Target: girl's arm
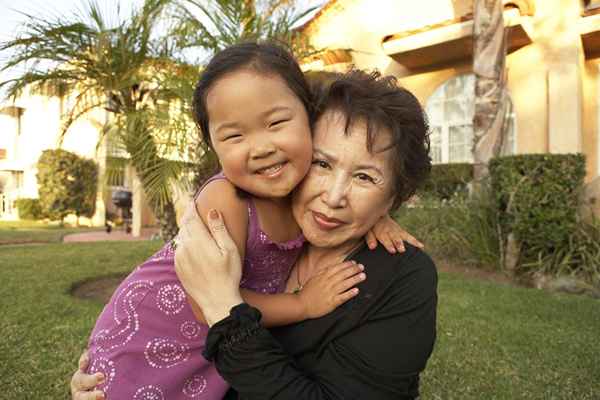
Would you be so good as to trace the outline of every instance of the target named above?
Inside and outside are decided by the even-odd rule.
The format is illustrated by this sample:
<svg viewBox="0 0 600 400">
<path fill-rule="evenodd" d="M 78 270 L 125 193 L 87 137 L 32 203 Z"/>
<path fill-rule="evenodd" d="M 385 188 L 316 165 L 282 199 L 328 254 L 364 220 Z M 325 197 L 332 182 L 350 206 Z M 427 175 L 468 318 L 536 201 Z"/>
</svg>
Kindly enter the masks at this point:
<svg viewBox="0 0 600 400">
<path fill-rule="evenodd" d="M 326 315 L 342 304 L 358 294 L 358 290 L 355 285 L 367 278 L 363 271 L 364 267 L 351 261 L 321 269 L 318 274 L 311 278 L 298 293 L 293 294 L 287 293 L 268 295 L 256 293 L 250 290 L 240 289 L 241 295 L 245 302 L 260 310 L 263 317 L 260 323 L 266 327 L 282 326 L 309 319 L 317 318 Z"/>
<path fill-rule="evenodd" d="M 267 327 L 280 326 L 322 316 L 332 311 L 342 303 L 355 296 L 357 292 L 348 289 L 364 279 L 360 269 L 357 265 L 348 263 L 341 264 L 324 269 L 306 284 L 302 291 L 297 294 L 282 293 L 278 294 L 262 294 L 246 289 L 239 289 L 244 301 L 259 309 L 263 315 L 262 324 Z M 237 248 L 242 260 L 245 254 L 245 246 L 247 238 L 248 221 L 247 202 L 239 197 L 234 186 L 226 180 L 215 180 L 207 185 L 200 193 L 194 202 L 199 217 L 207 224 L 206 217 L 211 209 L 218 209 L 226 222 L 226 227 Z M 190 298 L 191 307 L 197 319 L 201 322 L 206 323 L 203 313 L 196 303 Z"/>
<path fill-rule="evenodd" d="M 397 222 L 389 215 L 385 215 L 379 220 L 371 230 L 369 230 L 365 236 L 365 240 L 370 250 L 376 249 L 378 242 L 382 244 L 389 253 L 403 252 L 405 251 L 404 242 L 405 241 L 416 247 L 423 249 L 424 245 L 414 237 L 399 226 Z"/>
</svg>

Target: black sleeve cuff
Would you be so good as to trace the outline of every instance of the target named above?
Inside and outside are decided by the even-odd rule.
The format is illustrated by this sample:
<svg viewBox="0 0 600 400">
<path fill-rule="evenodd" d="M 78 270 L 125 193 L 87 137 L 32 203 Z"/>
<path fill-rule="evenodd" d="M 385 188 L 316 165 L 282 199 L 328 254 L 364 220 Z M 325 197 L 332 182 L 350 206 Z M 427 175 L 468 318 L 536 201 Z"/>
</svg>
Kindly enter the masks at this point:
<svg viewBox="0 0 600 400">
<path fill-rule="evenodd" d="M 244 341 L 255 334 L 260 328 L 260 321 L 262 316 L 259 310 L 245 303 L 241 303 L 233 307 L 230 311 L 230 315 L 212 326 L 209 330 L 207 336 L 204 350 L 202 354 L 209 361 L 213 361 L 217 353 L 221 349 L 226 349 Z"/>
</svg>

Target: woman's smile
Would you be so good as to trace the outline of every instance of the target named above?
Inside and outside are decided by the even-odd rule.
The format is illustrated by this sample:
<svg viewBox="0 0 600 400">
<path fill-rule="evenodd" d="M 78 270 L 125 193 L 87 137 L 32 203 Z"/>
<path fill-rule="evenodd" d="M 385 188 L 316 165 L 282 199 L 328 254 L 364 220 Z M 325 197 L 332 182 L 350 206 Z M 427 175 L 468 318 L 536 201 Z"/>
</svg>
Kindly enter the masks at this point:
<svg viewBox="0 0 600 400">
<path fill-rule="evenodd" d="M 344 222 L 338 219 L 334 218 L 328 218 L 326 215 L 312 210 L 313 218 L 318 227 L 324 230 L 331 230 L 335 229 L 344 224 Z"/>
</svg>

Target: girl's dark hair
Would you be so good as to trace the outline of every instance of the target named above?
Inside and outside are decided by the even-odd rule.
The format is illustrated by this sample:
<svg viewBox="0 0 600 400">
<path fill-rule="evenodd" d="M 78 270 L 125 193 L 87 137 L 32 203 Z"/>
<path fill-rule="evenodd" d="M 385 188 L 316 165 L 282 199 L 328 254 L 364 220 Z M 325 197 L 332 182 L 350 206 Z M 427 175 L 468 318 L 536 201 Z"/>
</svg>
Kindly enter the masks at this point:
<svg viewBox="0 0 600 400">
<path fill-rule="evenodd" d="M 320 88 L 315 89 L 316 103 L 316 120 L 326 111 L 333 110 L 341 112 L 345 119 L 345 132 L 348 136 L 354 123 L 365 121 L 367 132 L 367 149 L 371 151 L 377 135 L 387 129 L 392 135 L 392 162 L 394 177 L 394 209 L 413 195 L 418 187 L 427 179 L 431 169 L 429 131 L 427 119 L 423 109 L 416 97 L 410 91 L 398 86 L 396 78 L 391 76 L 383 76 L 378 72 L 368 73 L 357 69 L 344 74 L 339 74 L 335 77 L 328 76 Z"/>
<path fill-rule="evenodd" d="M 231 46 L 217 53 L 210 61 L 202 72 L 193 94 L 193 112 L 195 121 L 201 132 L 204 141 L 211 146 L 209 127 L 209 117 L 206 105 L 206 98 L 208 91 L 214 83 L 227 74 L 242 69 L 250 69 L 263 74 L 272 74 L 280 77 L 304 105 L 312 125 L 313 107 L 312 95 L 304 75 L 292 54 L 282 46 L 269 42 L 246 42 Z"/>
</svg>

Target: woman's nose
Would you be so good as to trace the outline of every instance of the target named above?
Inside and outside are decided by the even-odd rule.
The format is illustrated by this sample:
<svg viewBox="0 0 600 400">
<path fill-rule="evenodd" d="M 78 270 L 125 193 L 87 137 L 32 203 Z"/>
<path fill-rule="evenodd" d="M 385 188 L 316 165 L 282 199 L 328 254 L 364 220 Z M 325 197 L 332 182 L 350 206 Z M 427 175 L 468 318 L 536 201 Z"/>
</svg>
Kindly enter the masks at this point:
<svg viewBox="0 0 600 400">
<path fill-rule="evenodd" d="M 349 182 L 345 178 L 341 177 L 335 177 L 329 181 L 324 189 L 323 196 L 323 200 L 328 207 L 335 208 L 342 208 L 347 206 L 347 195 L 349 188 Z"/>
</svg>

